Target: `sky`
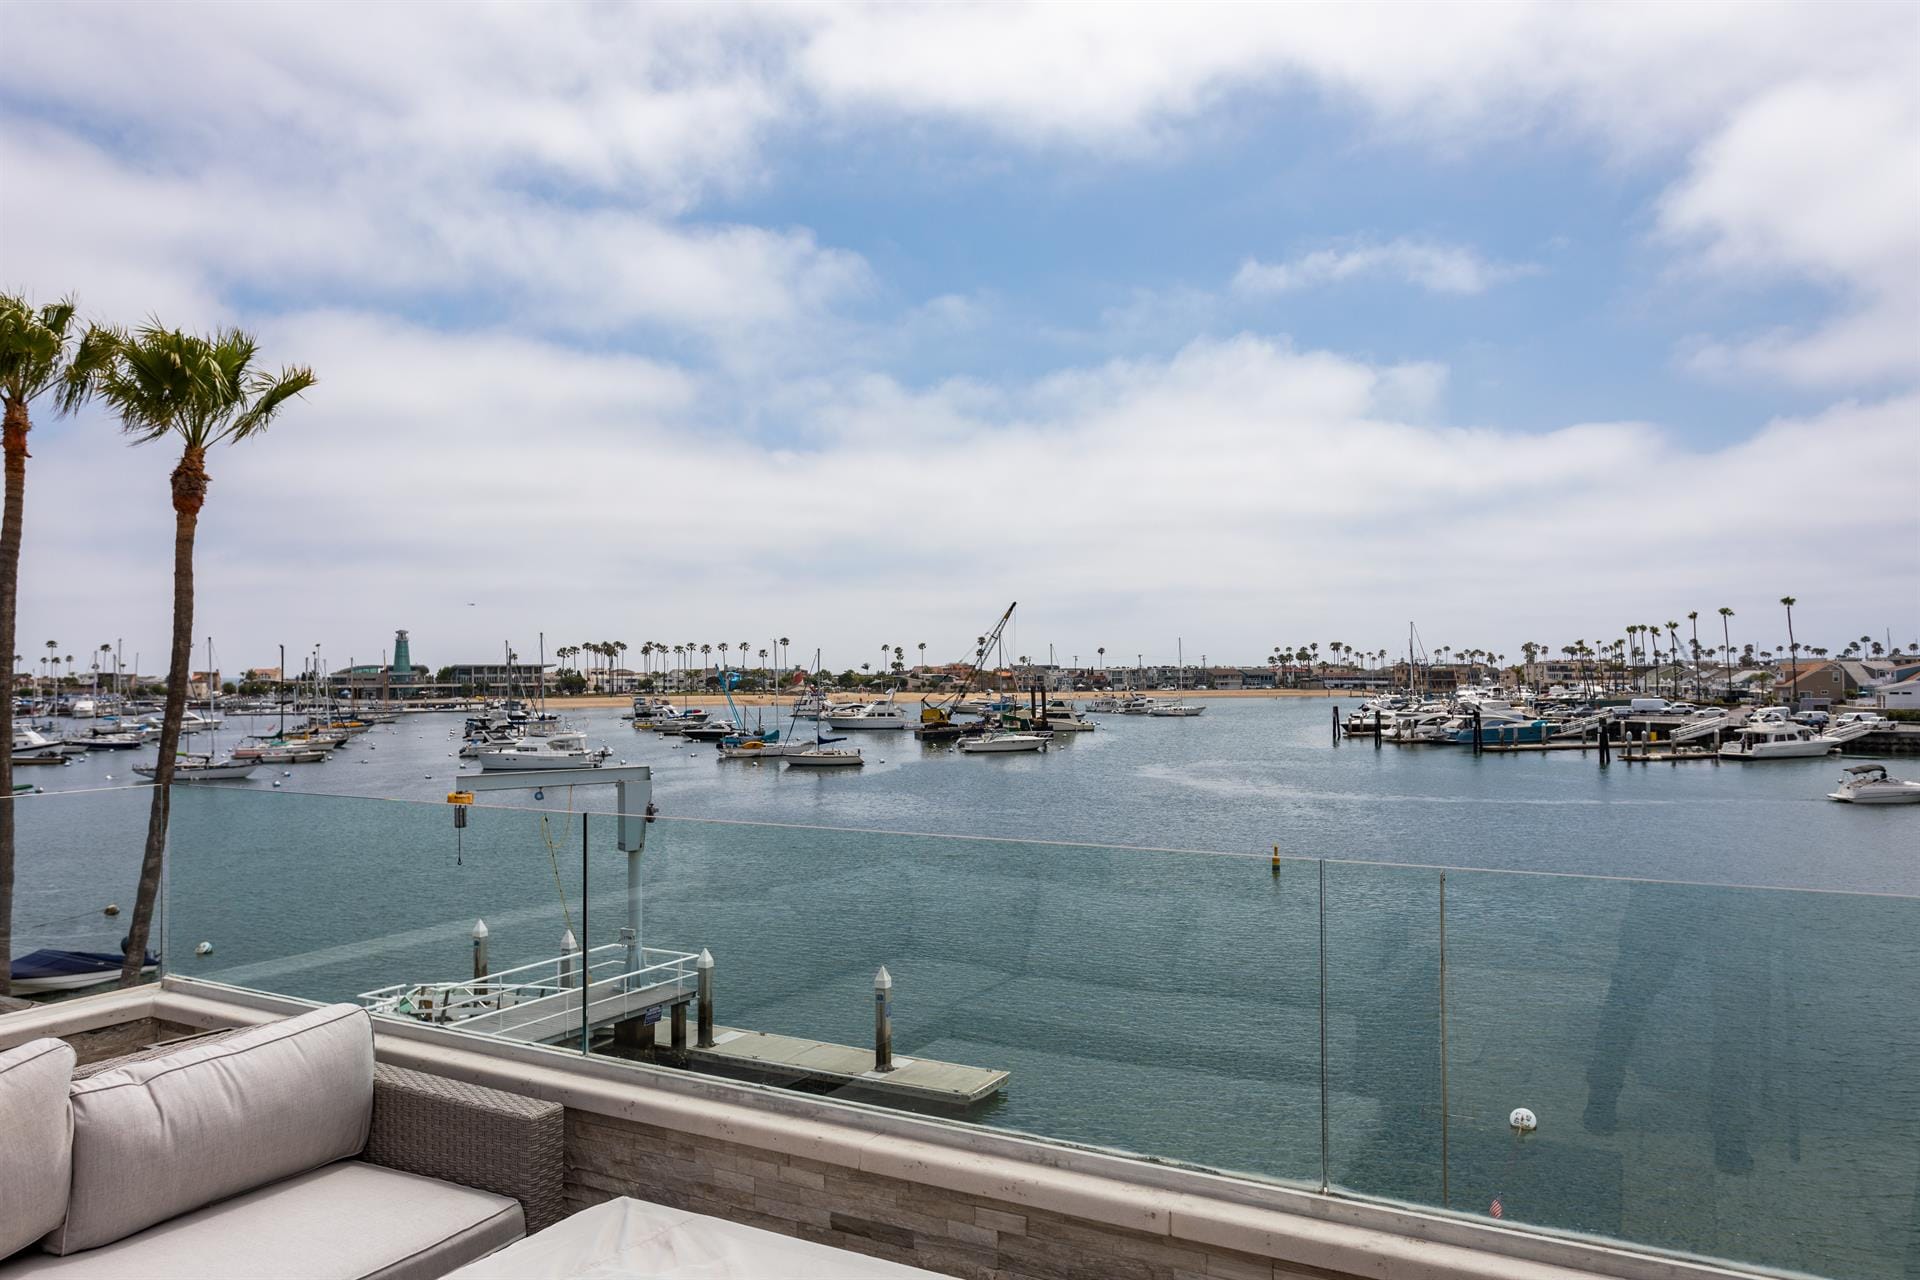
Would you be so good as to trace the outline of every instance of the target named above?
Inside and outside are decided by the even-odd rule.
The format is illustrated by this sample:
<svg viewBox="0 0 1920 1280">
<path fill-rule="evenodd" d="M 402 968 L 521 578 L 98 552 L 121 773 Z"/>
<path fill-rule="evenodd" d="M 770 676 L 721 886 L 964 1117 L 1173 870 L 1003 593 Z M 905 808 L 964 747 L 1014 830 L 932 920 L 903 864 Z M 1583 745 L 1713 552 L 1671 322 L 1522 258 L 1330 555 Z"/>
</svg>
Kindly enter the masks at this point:
<svg viewBox="0 0 1920 1280">
<path fill-rule="evenodd" d="M 224 668 L 274 663 L 276 649 L 377 662 L 401 626 L 431 667 L 589 640 L 768 644 L 855 667 L 885 642 L 950 661 L 1016 599 L 1011 656 L 1249 662 L 1313 641 L 1400 652 L 1412 622 L 1427 645 L 1516 654 L 1732 606 L 1736 645 L 1785 643 L 1784 594 L 1803 645 L 1920 636 L 1920 12 L 1902 4 L 1472 5 L 77 5 L 22 2 L 0 21 L 0 286 L 42 300 L 72 294 L 92 320 L 255 332 L 268 365 L 310 365 L 320 382 L 261 438 L 216 454 L 198 542 L 196 631 Z M 163 670 L 170 597 L 169 448 L 130 445 L 99 407 L 62 419 L 36 405 L 20 589 L 20 649 L 88 655 L 107 642 Z"/>
</svg>

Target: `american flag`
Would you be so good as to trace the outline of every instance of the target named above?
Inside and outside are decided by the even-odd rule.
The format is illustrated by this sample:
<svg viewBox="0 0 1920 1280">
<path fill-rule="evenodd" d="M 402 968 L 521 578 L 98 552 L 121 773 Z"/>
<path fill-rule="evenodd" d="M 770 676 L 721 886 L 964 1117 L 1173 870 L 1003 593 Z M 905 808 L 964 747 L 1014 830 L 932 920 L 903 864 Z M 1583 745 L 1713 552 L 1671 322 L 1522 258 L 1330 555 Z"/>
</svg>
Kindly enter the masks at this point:
<svg viewBox="0 0 1920 1280">
<path fill-rule="evenodd" d="M 1490 1208 L 1490 1212 L 1491 1216 L 1497 1219 L 1502 1218 L 1504 1212 L 1502 1202 L 1497 1196 L 1491 1203 Z"/>
</svg>

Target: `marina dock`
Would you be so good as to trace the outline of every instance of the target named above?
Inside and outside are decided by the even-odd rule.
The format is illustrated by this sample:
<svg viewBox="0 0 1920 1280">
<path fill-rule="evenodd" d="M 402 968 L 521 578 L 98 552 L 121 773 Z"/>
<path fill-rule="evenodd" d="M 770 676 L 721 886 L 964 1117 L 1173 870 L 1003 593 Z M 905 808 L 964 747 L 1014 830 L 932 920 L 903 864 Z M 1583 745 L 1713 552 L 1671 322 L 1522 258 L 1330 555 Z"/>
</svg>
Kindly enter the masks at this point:
<svg viewBox="0 0 1920 1280">
<path fill-rule="evenodd" d="M 1009 1078 L 1009 1071 L 895 1055 L 890 1072 L 876 1071 L 874 1050 L 791 1036 L 720 1026 L 715 1026 L 711 1048 L 687 1047 L 680 1051 L 690 1065 L 722 1074 L 782 1085 L 810 1084 L 869 1092 L 875 1095 L 959 1108 L 976 1104 L 1003 1089 Z M 645 1027 L 639 1052 L 672 1052 L 661 1022 Z"/>
</svg>

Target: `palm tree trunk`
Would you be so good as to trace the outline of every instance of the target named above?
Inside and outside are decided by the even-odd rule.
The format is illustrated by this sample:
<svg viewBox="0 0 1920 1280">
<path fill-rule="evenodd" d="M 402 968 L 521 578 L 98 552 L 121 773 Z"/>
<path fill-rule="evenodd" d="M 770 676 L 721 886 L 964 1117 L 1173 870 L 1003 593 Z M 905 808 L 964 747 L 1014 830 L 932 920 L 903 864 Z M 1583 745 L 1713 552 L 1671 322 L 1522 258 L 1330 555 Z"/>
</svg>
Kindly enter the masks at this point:
<svg viewBox="0 0 1920 1280">
<path fill-rule="evenodd" d="M 149 821 L 133 913 L 126 942 L 120 986 L 136 984 L 148 942 L 162 875 L 170 809 L 170 790 L 186 704 L 190 672 L 194 604 L 193 552 L 198 516 L 205 497 L 204 451 L 189 446 L 172 476 L 173 501 L 176 513 L 173 622 L 167 691 Z"/>
<path fill-rule="evenodd" d="M 19 553 L 22 541 L 24 490 L 29 422 L 25 403 L 8 400 L 4 414 L 5 491 L 4 517 L 0 521 L 0 661 L 5 664 L 4 696 L 0 698 L 0 996 L 9 995 L 15 848 L 12 750 L 14 685 L 13 681 Z"/>
</svg>

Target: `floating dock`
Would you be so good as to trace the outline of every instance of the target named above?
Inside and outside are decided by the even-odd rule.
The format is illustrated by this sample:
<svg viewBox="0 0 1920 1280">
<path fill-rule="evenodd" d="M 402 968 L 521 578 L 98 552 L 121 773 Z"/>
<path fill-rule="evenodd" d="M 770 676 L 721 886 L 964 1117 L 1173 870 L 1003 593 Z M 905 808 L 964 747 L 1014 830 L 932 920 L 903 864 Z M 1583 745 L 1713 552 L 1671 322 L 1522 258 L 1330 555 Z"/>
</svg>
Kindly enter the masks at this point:
<svg viewBox="0 0 1920 1280">
<path fill-rule="evenodd" d="M 1008 1071 L 895 1055 L 892 1071 L 876 1072 L 874 1050 L 803 1038 L 716 1025 L 711 1048 L 689 1046 L 680 1051 L 692 1066 L 781 1085 L 818 1084 L 958 1108 L 971 1106 L 1002 1090 L 1011 1076 Z M 639 1049 L 670 1053 L 664 1022 L 646 1027 Z"/>
</svg>

